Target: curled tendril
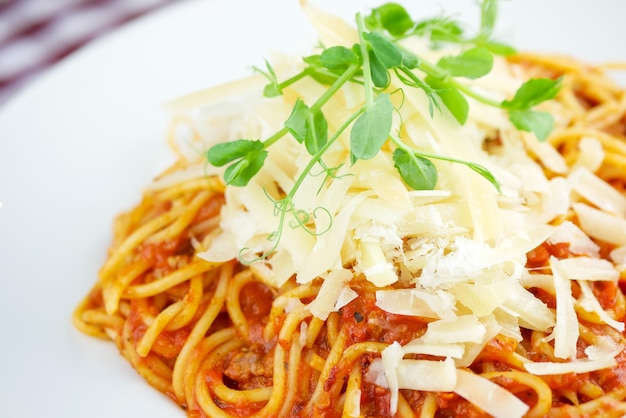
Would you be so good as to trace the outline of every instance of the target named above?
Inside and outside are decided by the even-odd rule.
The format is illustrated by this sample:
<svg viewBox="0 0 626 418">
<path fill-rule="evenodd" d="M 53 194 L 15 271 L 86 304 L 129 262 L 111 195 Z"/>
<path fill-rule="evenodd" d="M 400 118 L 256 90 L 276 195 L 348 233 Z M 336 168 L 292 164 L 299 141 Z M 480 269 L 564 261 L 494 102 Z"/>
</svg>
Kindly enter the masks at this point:
<svg viewBox="0 0 626 418">
<path fill-rule="evenodd" d="M 274 243 L 270 248 L 260 255 L 256 257 L 247 259 L 245 256 L 250 251 L 250 247 L 245 247 L 240 250 L 238 254 L 238 259 L 241 264 L 245 265 L 249 265 L 255 262 L 264 260 L 272 254 L 277 248 L 283 234 L 286 220 L 286 214 L 291 213 L 294 218 L 287 223 L 293 229 L 300 228 L 304 231 L 313 236 L 320 236 L 328 232 L 331 228 L 333 224 L 333 215 L 327 208 L 320 206 L 316 207 L 311 213 L 301 209 L 297 209 L 290 198 L 287 197 L 279 200 L 274 200 L 274 212 L 279 218 L 279 223 L 277 229 L 273 231 L 267 236 L 267 240 Z M 324 216 L 328 221 L 326 226 L 321 230 L 316 232 L 313 228 L 309 226 L 311 219 L 320 219 Z"/>
</svg>

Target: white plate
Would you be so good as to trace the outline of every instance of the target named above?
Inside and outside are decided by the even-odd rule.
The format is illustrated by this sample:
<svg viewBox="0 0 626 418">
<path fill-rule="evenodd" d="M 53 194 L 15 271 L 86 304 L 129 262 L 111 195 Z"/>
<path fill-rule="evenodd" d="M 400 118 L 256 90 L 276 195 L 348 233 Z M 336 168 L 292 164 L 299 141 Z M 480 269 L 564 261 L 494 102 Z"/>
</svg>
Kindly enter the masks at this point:
<svg viewBox="0 0 626 418">
<path fill-rule="evenodd" d="M 112 343 L 95 341 L 75 331 L 70 323 L 71 310 L 94 282 L 111 237 L 111 222 L 115 214 L 136 203 L 144 186 L 171 160 L 163 141 L 167 118 L 159 106 L 163 101 L 186 92 L 248 73 L 250 65 L 260 63 L 268 47 L 294 52 L 313 36 L 295 0 L 199 0 L 182 2 L 129 25 L 65 60 L 16 97 L 0 114 L 0 360 L 0 417 L 184 417 L 184 413 L 165 397 L 146 385 L 120 356 Z M 623 18 L 626 14 L 626 1 L 610 0 L 598 2 L 562 0 L 512 0 L 501 3 L 500 32 L 503 38 L 525 48 L 572 54 L 592 60 L 626 60 L 623 38 Z M 382 3 L 378 1 L 347 1 L 321 0 L 316 3 L 351 18 L 355 3 L 365 7 Z M 465 13 L 464 21 L 475 22 L 477 11 L 472 0 L 441 0 L 446 10 Z M 421 14 L 428 17 L 440 10 L 437 0 L 429 0 Z"/>
</svg>

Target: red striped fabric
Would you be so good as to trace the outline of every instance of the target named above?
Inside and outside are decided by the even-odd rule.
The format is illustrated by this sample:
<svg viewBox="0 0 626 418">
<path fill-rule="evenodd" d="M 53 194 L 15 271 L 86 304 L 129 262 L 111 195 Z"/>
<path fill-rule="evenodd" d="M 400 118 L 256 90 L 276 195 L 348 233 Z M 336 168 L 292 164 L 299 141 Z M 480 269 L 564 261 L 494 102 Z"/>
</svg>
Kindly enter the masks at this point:
<svg viewBox="0 0 626 418">
<path fill-rule="evenodd" d="M 94 39 L 129 21 L 174 1 L 175 0 L 0 0 L 0 103 L 4 102 L 45 69 Z"/>
</svg>

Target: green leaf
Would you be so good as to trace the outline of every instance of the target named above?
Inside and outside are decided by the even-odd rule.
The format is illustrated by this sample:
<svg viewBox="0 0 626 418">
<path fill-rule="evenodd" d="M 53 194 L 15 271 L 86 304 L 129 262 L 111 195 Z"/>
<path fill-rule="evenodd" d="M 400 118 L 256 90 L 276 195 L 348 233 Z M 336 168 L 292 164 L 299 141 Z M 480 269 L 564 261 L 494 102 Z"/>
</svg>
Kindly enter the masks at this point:
<svg viewBox="0 0 626 418">
<path fill-rule="evenodd" d="M 269 82 L 269 84 L 265 86 L 263 93 L 265 97 L 274 97 L 278 96 L 282 94 L 277 78 L 276 74 L 274 70 L 269 61 L 265 60 L 266 70 L 263 70 L 257 67 L 252 67 L 255 71 L 263 75 Z"/>
<path fill-rule="evenodd" d="M 531 110 L 525 109 L 527 110 L 513 110 L 509 111 L 509 119 L 517 129 L 534 133 L 540 141 L 544 141 L 548 136 L 554 127 L 554 121 L 551 114 L 544 112 Z"/>
<path fill-rule="evenodd" d="M 376 97 L 371 106 L 367 107 L 364 112 L 355 122 L 351 130 L 350 137 L 350 146 L 353 162 L 357 159 L 368 159 L 372 158 L 378 153 L 388 137 L 391 130 L 392 123 L 393 109 L 389 94 L 381 94 Z"/>
<path fill-rule="evenodd" d="M 504 56 L 509 56 L 514 54 L 517 52 L 515 48 L 511 46 L 501 43 L 493 41 L 480 41 L 480 45 L 486 48 L 494 54 Z"/>
<path fill-rule="evenodd" d="M 298 97 L 290 115 L 284 124 L 287 129 L 297 141 L 304 144 L 310 154 L 313 155 L 319 151 L 324 145 L 328 138 L 328 128 L 327 121 L 321 111 L 312 112 L 310 108 Z"/>
<path fill-rule="evenodd" d="M 493 57 L 487 48 L 481 47 L 476 47 L 463 52 L 457 56 L 450 56 L 441 58 L 437 65 L 448 72 L 451 76 L 458 77 L 463 77 L 471 79 L 477 79 L 489 73 L 493 66 Z"/>
<path fill-rule="evenodd" d="M 436 168 L 432 162 L 428 159 L 423 157 L 414 155 L 401 148 L 394 150 L 392 157 L 395 165 L 401 177 L 408 186 L 415 190 L 432 190 L 436 185 L 438 178 L 438 173 Z"/>
<path fill-rule="evenodd" d="M 253 140 L 239 139 L 239 140 L 216 144 L 211 147 L 207 152 L 207 160 L 213 165 L 219 167 L 237 159 L 244 157 L 246 154 L 257 151 L 262 150 L 264 146 L 262 142 L 258 140 Z"/>
<path fill-rule="evenodd" d="M 265 86 L 263 92 L 263 96 L 268 98 L 277 97 L 281 95 L 282 93 L 278 85 L 276 84 L 270 83 Z"/>
<path fill-rule="evenodd" d="M 487 169 L 481 165 L 469 162 L 465 162 L 465 165 L 471 169 L 479 174 L 491 183 L 496 189 L 500 194 L 501 188 L 500 184 L 493 174 Z"/>
<path fill-rule="evenodd" d="M 483 0 L 481 6 L 481 10 L 480 33 L 482 37 L 489 38 L 494 30 L 497 13 L 497 0 Z"/>
<path fill-rule="evenodd" d="M 437 18 L 427 19 L 420 22 L 415 26 L 414 32 L 416 35 L 428 38 L 433 42 L 450 42 L 457 43 L 462 41 L 462 37 L 463 31 L 460 25 L 455 21 L 448 18 L 441 17 Z"/>
<path fill-rule="evenodd" d="M 369 33 L 363 33 L 364 37 L 368 42 L 374 54 L 378 59 L 382 65 L 389 69 L 396 67 L 402 64 L 403 60 L 403 55 L 400 49 L 396 44 L 377 32 L 371 32 Z"/>
<path fill-rule="evenodd" d="M 235 162 L 226 168 L 224 175 L 224 180 L 226 184 L 241 187 L 247 185 L 251 178 L 255 176 L 262 167 L 268 154 L 267 150 L 262 150 L 249 153 L 243 158 Z"/>
<path fill-rule="evenodd" d="M 358 64 L 358 59 L 355 53 L 351 50 L 342 46 L 334 46 L 324 50 L 321 54 L 319 59 L 321 66 L 329 69 L 344 68 L 352 64 Z"/>
<path fill-rule="evenodd" d="M 386 29 L 392 36 L 397 37 L 405 34 L 410 29 L 413 27 L 414 23 L 410 16 L 403 6 L 395 3 L 388 3 L 372 10 L 372 13 L 364 20 L 369 29 Z"/>
<path fill-rule="evenodd" d="M 428 75 L 425 80 L 434 90 L 436 94 L 458 122 L 462 125 L 466 122 L 469 111 L 469 104 L 464 95 L 451 85 L 440 79 Z"/>
<path fill-rule="evenodd" d="M 404 67 L 408 69 L 412 69 L 416 68 L 419 64 L 419 60 L 417 56 L 410 52 L 405 50 L 401 50 L 402 56 L 402 64 L 401 62 L 402 67 Z"/>
<path fill-rule="evenodd" d="M 328 126 L 327 121 L 322 112 L 319 110 L 315 112 L 309 112 L 307 120 L 307 128 L 305 140 L 305 146 L 310 155 L 314 155 L 325 145 L 328 139 Z"/>
<path fill-rule="evenodd" d="M 560 89 L 562 78 L 554 80 L 547 78 L 540 78 L 536 79 L 531 79 L 525 82 L 516 92 L 514 97 L 511 101 L 505 100 L 501 103 L 503 108 L 513 110 L 521 110 L 528 109 L 544 101 L 554 98 Z"/>
<path fill-rule="evenodd" d="M 390 77 L 387 68 L 380 62 L 375 54 L 371 50 L 369 54 L 370 67 L 370 71 L 373 84 L 377 87 L 383 89 L 389 85 L 390 81 Z"/>
<path fill-rule="evenodd" d="M 327 72 L 322 72 L 316 71 L 312 73 L 311 72 L 310 77 L 319 83 L 326 86 L 332 85 L 337 79 L 339 76 L 335 74 Z"/>
<path fill-rule="evenodd" d="M 284 125 L 295 139 L 300 143 L 304 141 L 307 135 L 307 129 L 308 131 L 307 122 L 310 111 L 309 107 L 298 97 L 289 117 L 285 122 Z"/>
<path fill-rule="evenodd" d="M 303 62 L 304 62 L 310 66 L 317 67 L 318 67 L 322 66 L 321 61 L 320 55 L 318 54 L 313 54 L 315 55 L 311 55 L 303 57 L 302 58 Z"/>
</svg>

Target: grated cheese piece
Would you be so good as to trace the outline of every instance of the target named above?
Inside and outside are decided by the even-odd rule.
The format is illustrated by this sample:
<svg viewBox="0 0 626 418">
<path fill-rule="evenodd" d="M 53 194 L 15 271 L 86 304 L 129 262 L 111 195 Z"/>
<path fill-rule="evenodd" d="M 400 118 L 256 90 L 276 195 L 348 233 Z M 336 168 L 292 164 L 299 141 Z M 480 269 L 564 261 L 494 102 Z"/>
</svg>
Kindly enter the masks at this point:
<svg viewBox="0 0 626 418">
<path fill-rule="evenodd" d="M 340 210 L 339 213 L 335 215 L 329 230 L 322 234 L 316 237 L 315 244 L 297 274 L 296 279 L 298 283 L 308 283 L 316 277 L 320 276 L 330 269 L 339 267 L 344 264 L 341 259 L 341 248 L 348 235 L 349 222 L 352 215 L 355 210 L 363 200 L 368 196 L 369 192 L 364 192 L 352 197 Z"/>
<path fill-rule="evenodd" d="M 424 391 L 439 392 L 449 392 L 453 390 L 456 384 L 456 368 L 454 362 L 451 358 L 447 358 L 441 361 L 425 360 L 417 360 L 405 359 L 401 360 L 396 370 L 399 388 Z"/>
<path fill-rule="evenodd" d="M 336 311 L 337 311 L 355 299 L 359 296 L 353 289 L 346 285 L 341 291 L 338 296 L 334 307 Z"/>
<path fill-rule="evenodd" d="M 589 284 L 586 280 L 578 280 L 577 282 L 581 288 L 582 296 L 577 300 L 578 305 L 588 312 L 595 313 L 603 322 L 619 331 L 624 331 L 625 327 L 624 323 L 622 321 L 618 321 L 611 317 L 608 312 L 605 311 L 595 296 Z"/>
<path fill-rule="evenodd" d="M 609 243 L 619 245 L 626 245 L 626 220 L 614 215 L 606 213 L 583 203 L 575 203 L 572 206 L 580 222 L 582 230 L 590 236 Z"/>
<path fill-rule="evenodd" d="M 571 280 L 578 279 L 592 281 L 615 281 L 619 279 L 619 273 L 614 267 L 612 263 L 605 259 L 586 257 L 583 256 L 579 257 L 574 257 L 560 260 L 559 263 L 560 270 L 565 277 Z"/>
<path fill-rule="evenodd" d="M 475 315 L 464 315 L 453 319 L 442 319 L 429 323 L 426 332 L 421 338 L 422 342 L 439 344 L 473 342 L 478 343 L 482 342 L 486 334 L 486 328 Z"/>
<path fill-rule="evenodd" d="M 485 316 L 491 313 L 507 299 L 510 291 L 508 280 L 490 284 L 480 284 L 460 283 L 455 285 L 449 290 L 461 304 L 470 309 L 472 313 L 480 317 Z"/>
<path fill-rule="evenodd" d="M 624 345 L 618 343 L 608 336 L 598 336 L 597 339 L 599 340 L 596 344 L 588 346 L 585 350 L 585 352 L 590 360 L 598 360 L 615 357 L 619 354 L 625 349 Z"/>
<path fill-rule="evenodd" d="M 599 251 L 600 247 L 592 240 L 576 225 L 570 221 L 565 221 L 555 227 L 547 242 L 554 244 L 561 243 L 565 243 L 569 244 L 569 249 L 575 254 L 592 256 L 593 257 L 599 257 Z"/>
<path fill-rule="evenodd" d="M 352 271 L 345 269 L 340 269 L 329 272 L 325 277 L 318 294 L 315 299 L 305 307 L 316 317 L 325 321 L 330 313 L 336 310 L 336 304 L 341 293 L 348 283 L 352 278 Z"/>
<path fill-rule="evenodd" d="M 579 140 L 578 146 L 580 151 L 577 159 L 572 168 L 584 167 L 592 172 L 596 172 L 600 167 L 605 157 L 605 153 L 601 142 L 597 138 L 591 137 L 584 137 Z"/>
<path fill-rule="evenodd" d="M 521 417 L 525 415 L 530 407 L 510 392 L 487 379 L 468 371 L 459 369 L 456 371 L 457 377 L 457 383 L 454 389 L 454 392 L 471 402 L 496 418 L 510 418 Z"/>
<path fill-rule="evenodd" d="M 524 132 L 520 132 L 521 137 L 526 145 L 531 150 L 533 154 L 537 156 L 543 165 L 555 173 L 560 174 L 564 174 L 568 172 L 568 167 L 562 155 L 548 142 L 543 142 L 538 140 L 535 135 Z"/>
<path fill-rule="evenodd" d="M 418 338 L 411 341 L 402 347 L 404 354 L 425 354 L 442 357 L 449 357 L 459 359 L 462 357 L 465 351 L 465 345 L 458 343 L 452 343 L 444 344 L 423 342 L 421 338 Z"/>
<path fill-rule="evenodd" d="M 357 253 L 358 266 L 364 274 L 367 280 L 379 287 L 383 287 L 394 283 L 399 279 L 392 264 L 388 262 L 382 249 L 380 244 L 376 242 L 364 241 L 360 241 L 359 246 L 360 253 Z"/>
<path fill-rule="evenodd" d="M 469 367 L 475 360 L 485 347 L 485 345 L 499 334 L 504 332 L 504 322 L 499 322 L 496 315 L 490 315 L 480 319 L 485 328 L 485 333 L 481 341 L 477 343 L 469 342 L 464 343 L 465 352 L 462 358 L 456 361 L 456 367 Z"/>
<path fill-rule="evenodd" d="M 386 384 L 390 391 L 390 411 L 393 416 L 397 411 L 399 389 L 407 389 L 425 391 L 441 391 L 448 392 L 453 390 L 456 385 L 456 369 L 453 359 L 447 358 L 442 361 L 421 360 L 403 359 L 404 353 L 402 346 L 396 341 L 382 351 L 381 358 L 383 373 Z M 376 379 L 377 382 L 382 383 L 379 375 Z"/>
<path fill-rule="evenodd" d="M 435 294 L 416 289 L 399 289 L 395 290 L 382 290 L 376 291 L 376 306 L 390 313 L 429 318 L 446 318 L 455 316 L 454 312 L 455 308 L 454 303 L 454 299 L 450 296 L 443 294 Z"/>
<path fill-rule="evenodd" d="M 568 177 L 568 181 L 571 185 L 573 190 L 597 207 L 605 211 L 613 214 L 622 218 L 626 218 L 626 199 L 623 195 L 610 185 L 584 167 L 580 167 L 571 173 Z"/>
<path fill-rule="evenodd" d="M 397 371 L 404 355 L 401 345 L 396 341 L 395 341 L 384 349 L 381 354 L 381 358 L 385 380 L 390 391 L 390 411 L 393 416 L 397 412 L 399 384 Z"/>
<path fill-rule="evenodd" d="M 240 96 L 245 93 L 254 92 L 256 97 L 268 81 L 260 74 L 254 74 L 245 78 L 239 79 L 185 95 L 167 102 L 163 106 L 165 110 L 173 114 L 183 113 L 199 107 L 205 107 L 211 104 L 220 103 L 233 97 Z"/>
<path fill-rule="evenodd" d="M 552 335 L 554 338 L 554 355 L 559 358 L 566 359 L 575 359 L 577 352 L 577 343 L 579 335 L 578 320 L 574 307 L 574 303 L 571 290 L 571 282 L 563 273 L 561 269 L 559 260 L 552 256 L 550 259 L 550 265 L 554 280 L 554 284 L 556 295 L 556 323 Z"/>
<path fill-rule="evenodd" d="M 582 360 L 565 362 L 561 363 L 557 362 L 530 362 L 524 363 L 524 367 L 528 372 L 538 376 L 543 375 L 557 375 L 573 373 L 586 373 L 616 366 L 617 362 L 613 357 L 606 357 L 602 359 L 592 360 Z"/>
<path fill-rule="evenodd" d="M 555 318 L 553 313 L 545 304 L 526 289 L 522 287 L 519 283 L 511 283 L 511 288 L 508 297 L 502 306 L 519 318 L 520 325 L 533 330 L 546 331 L 555 325 Z"/>
<path fill-rule="evenodd" d="M 309 20 L 315 28 L 320 42 L 324 45 L 343 45 L 347 47 L 351 47 L 355 43 L 359 41 L 356 30 L 344 20 L 322 9 L 311 4 L 305 0 L 300 0 L 300 4 L 306 15 Z"/>
<path fill-rule="evenodd" d="M 621 246 L 614 249 L 610 252 L 610 258 L 614 263 L 619 264 L 626 264 L 626 246 Z"/>
</svg>

